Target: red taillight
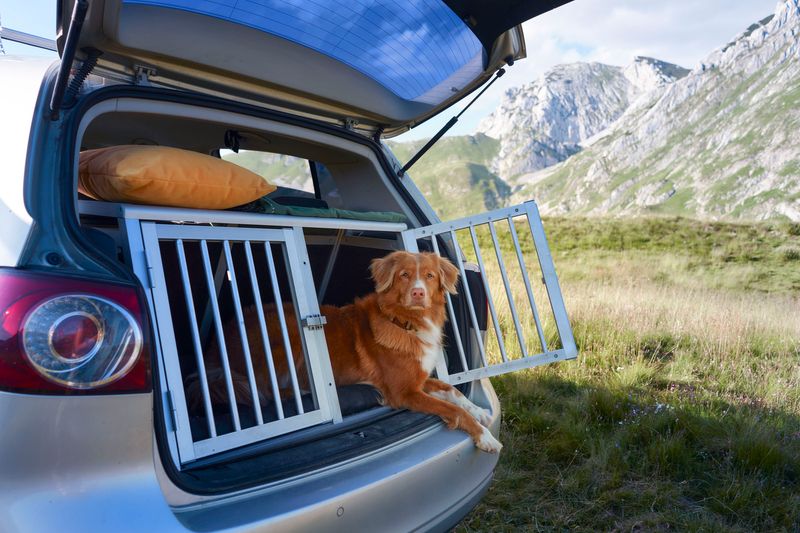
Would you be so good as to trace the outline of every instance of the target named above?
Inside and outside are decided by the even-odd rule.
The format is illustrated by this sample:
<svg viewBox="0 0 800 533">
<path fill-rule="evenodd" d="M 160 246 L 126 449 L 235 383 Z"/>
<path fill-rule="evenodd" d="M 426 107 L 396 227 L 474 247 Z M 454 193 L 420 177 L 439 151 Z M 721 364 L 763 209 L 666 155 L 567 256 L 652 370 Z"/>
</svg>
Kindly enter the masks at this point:
<svg viewBox="0 0 800 533">
<path fill-rule="evenodd" d="M 139 292 L 135 287 L 12 269 L 0 269 L 0 385 L 0 389 L 20 392 L 61 394 L 92 393 L 139 392 L 150 391 L 150 364 L 145 336 L 147 327 Z"/>
</svg>

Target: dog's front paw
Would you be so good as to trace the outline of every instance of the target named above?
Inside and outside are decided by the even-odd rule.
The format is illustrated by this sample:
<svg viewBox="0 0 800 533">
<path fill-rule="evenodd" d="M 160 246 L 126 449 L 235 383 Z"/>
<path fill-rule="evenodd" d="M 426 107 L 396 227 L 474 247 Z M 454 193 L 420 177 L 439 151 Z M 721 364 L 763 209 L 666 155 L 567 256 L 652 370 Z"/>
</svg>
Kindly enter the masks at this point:
<svg viewBox="0 0 800 533">
<path fill-rule="evenodd" d="M 476 407 L 472 414 L 481 425 L 488 427 L 492 419 L 489 411 L 482 408 Z"/>
<path fill-rule="evenodd" d="M 484 427 L 480 438 L 475 443 L 478 448 L 488 453 L 499 453 L 502 449 L 503 445 L 496 439 L 488 429 Z"/>
</svg>

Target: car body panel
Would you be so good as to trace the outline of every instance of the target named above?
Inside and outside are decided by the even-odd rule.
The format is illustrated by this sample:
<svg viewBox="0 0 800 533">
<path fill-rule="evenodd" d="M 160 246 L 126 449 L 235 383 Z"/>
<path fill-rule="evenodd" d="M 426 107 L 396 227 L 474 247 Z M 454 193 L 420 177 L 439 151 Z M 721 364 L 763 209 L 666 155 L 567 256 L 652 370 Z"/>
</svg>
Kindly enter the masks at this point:
<svg viewBox="0 0 800 533">
<path fill-rule="evenodd" d="M 0 266 L 16 266 L 33 222 L 24 204 L 24 180 L 30 130 L 36 104 L 45 74 L 54 63 L 52 59 L 15 56 L 0 56 L 0 67 L 4 79 L 13 79 L 15 83 L 0 83 L 0 114 L 3 118 L 0 128 L 0 161 L 2 161 L 0 196 L 0 226 L 3 230 L 3 236 L 0 240 Z"/>
<path fill-rule="evenodd" d="M 0 421 L 8 438 L 0 439 L 0 520 L 4 532 L 97 531 L 247 531 L 376 530 L 384 531 L 441 530 L 453 525 L 470 509 L 489 482 L 499 456 L 478 451 L 464 433 L 446 428 L 443 423 L 391 446 L 343 464 L 262 487 L 219 496 L 194 496 L 175 487 L 162 469 L 153 431 L 153 399 L 151 394 L 82 397 L 29 395 L 0 392 Z M 494 393 L 481 389 L 482 402 L 493 411 L 492 430 L 499 430 L 499 403 Z"/>
</svg>

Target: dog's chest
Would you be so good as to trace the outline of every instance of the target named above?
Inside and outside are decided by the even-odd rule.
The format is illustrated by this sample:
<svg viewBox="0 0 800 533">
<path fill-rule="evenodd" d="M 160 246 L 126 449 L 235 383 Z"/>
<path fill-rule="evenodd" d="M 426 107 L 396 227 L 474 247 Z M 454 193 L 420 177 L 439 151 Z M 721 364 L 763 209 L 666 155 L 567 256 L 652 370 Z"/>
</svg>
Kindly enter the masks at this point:
<svg viewBox="0 0 800 533">
<path fill-rule="evenodd" d="M 422 353 L 419 357 L 419 361 L 423 369 L 427 374 L 431 373 L 436 364 L 436 362 L 441 350 L 441 337 L 442 333 L 441 328 L 436 326 L 431 320 L 427 319 L 428 329 L 422 329 L 416 332 L 416 334 L 423 344 L 424 349 Z"/>
</svg>

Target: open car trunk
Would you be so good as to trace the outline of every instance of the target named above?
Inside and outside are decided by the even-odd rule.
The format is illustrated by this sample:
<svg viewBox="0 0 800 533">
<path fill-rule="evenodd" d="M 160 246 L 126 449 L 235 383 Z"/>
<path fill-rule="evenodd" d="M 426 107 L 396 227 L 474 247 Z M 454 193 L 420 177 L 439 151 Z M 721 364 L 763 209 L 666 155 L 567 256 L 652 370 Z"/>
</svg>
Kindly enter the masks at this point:
<svg viewBox="0 0 800 533">
<path fill-rule="evenodd" d="M 175 146 L 217 156 L 232 131 L 247 150 L 276 152 L 310 160 L 316 168 L 313 193 L 280 189 L 277 194 L 305 200 L 282 199 L 290 207 L 278 214 L 240 208 L 220 211 L 79 200 L 82 227 L 94 244 L 132 269 L 145 288 L 156 337 L 152 349 L 158 365 L 158 401 L 165 416 L 162 439 L 175 472 L 192 492 L 224 491 L 283 478 L 340 461 L 391 444 L 440 422 L 429 416 L 381 407 L 378 391 L 367 385 L 337 386 L 331 369 L 321 305 L 344 305 L 374 289 L 368 270 L 369 262 L 394 250 L 429 251 L 448 256 L 461 272 L 457 295 L 447 298 L 448 321 L 445 330 L 445 350 L 437 360 L 436 375 L 468 392 L 470 381 L 576 356 L 576 351 L 538 211 L 532 202 L 456 221 L 426 225 L 419 223 L 407 200 L 375 161 L 380 151 L 362 150 L 330 132 L 325 135 L 232 113 L 211 113 L 201 107 L 159 105 L 130 98 L 107 102 L 86 121 L 82 150 L 135 142 Z M 303 354 L 287 358 L 292 334 L 300 336 Z M 327 200 L 344 211 L 322 211 L 302 205 Z"/>
</svg>

